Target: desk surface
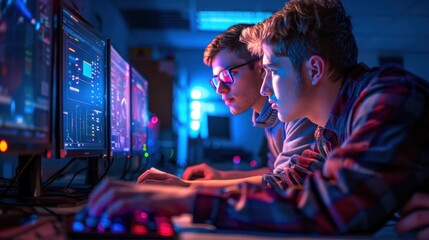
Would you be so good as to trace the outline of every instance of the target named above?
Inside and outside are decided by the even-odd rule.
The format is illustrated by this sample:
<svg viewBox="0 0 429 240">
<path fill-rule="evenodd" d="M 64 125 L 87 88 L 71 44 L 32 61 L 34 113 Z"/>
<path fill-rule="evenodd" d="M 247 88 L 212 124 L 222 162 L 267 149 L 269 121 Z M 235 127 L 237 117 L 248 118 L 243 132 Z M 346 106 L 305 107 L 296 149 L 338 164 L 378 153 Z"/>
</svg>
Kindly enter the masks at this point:
<svg viewBox="0 0 429 240">
<path fill-rule="evenodd" d="M 67 239 L 66 235 L 63 230 L 63 226 L 60 223 L 56 217 L 44 216 L 39 218 L 36 222 L 30 224 L 26 224 L 21 226 L 17 226 L 4 229 L 0 229 L 0 239 L 30 239 L 28 240 L 35 239 L 59 239 L 57 240 Z"/>
</svg>

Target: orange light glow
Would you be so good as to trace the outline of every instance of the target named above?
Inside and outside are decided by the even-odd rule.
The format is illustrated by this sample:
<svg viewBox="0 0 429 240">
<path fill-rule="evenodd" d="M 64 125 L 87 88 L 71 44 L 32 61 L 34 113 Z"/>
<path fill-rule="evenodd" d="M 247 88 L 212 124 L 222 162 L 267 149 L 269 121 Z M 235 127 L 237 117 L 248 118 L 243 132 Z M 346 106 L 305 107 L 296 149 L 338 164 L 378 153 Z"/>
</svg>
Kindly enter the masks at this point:
<svg viewBox="0 0 429 240">
<path fill-rule="evenodd" d="M 0 143 L 0 152 L 6 152 L 8 148 L 8 144 L 6 140 L 1 140 Z"/>
</svg>

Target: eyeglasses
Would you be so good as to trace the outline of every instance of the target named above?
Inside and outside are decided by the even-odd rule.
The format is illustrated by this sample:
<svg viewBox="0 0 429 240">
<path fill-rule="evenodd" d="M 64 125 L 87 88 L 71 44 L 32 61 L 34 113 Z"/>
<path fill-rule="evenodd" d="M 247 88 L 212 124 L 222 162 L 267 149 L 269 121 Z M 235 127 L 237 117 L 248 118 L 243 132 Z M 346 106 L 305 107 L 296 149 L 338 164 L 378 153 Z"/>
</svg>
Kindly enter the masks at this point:
<svg viewBox="0 0 429 240">
<path fill-rule="evenodd" d="M 227 68 L 221 71 L 217 76 L 213 76 L 210 80 L 210 83 L 216 91 L 221 81 L 225 86 L 230 86 L 234 83 L 234 79 L 232 74 L 231 71 L 238 68 L 254 62 L 259 60 L 261 59 L 257 58 L 241 64 Z"/>
</svg>

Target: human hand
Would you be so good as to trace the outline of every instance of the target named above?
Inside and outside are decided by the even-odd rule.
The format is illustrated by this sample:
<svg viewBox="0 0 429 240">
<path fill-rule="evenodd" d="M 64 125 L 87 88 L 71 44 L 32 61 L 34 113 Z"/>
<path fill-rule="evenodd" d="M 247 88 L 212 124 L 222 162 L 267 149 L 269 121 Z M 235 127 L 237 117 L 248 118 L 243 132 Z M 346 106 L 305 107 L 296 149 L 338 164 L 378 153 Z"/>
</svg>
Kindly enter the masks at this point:
<svg viewBox="0 0 429 240">
<path fill-rule="evenodd" d="M 122 215 L 131 211 L 138 209 L 148 212 L 154 212 L 161 215 L 168 216 L 173 216 L 191 212 L 193 204 L 195 198 L 196 190 L 189 188 L 185 188 L 173 186 L 159 186 L 147 184 L 137 184 L 130 182 L 116 180 L 110 179 L 106 179 L 101 182 L 93 191 L 90 196 L 87 206 L 91 215 L 96 216 L 101 216 L 102 213 L 106 213 L 108 218 L 119 215 Z"/>
<path fill-rule="evenodd" d="M 411 231 L 416 231 L 416 235 L 417 239 L 429 239 L 429 193 L 417 193 L 412 196 L 410 201 L 406 204 L 401 213 L 404 217 L 397 223 L 396 228 L 398 232 L 403 233 Z"/>
<path fill-rule="evenodd" d="M 176 176 L 159 170 L 155 168 L 151 168 L 139 176 L 137 180 L 137 183 L 142 183 L 153 184 L 166 185 L 177 186 L 188 187 L 191 185 L 190 184 L 181 179 Z"/>
<path fill-rule="evenodd" d="M 191 166 L 185 169 L 185 170 L 182 176 L 182 179 L 187 180 L 197 180 L 195 179 L 202 180 L 215 180 L 222 179 L 220 171 L 217 170 L 204 163 L 196 165 L 192 166 Z"/>
</svg>

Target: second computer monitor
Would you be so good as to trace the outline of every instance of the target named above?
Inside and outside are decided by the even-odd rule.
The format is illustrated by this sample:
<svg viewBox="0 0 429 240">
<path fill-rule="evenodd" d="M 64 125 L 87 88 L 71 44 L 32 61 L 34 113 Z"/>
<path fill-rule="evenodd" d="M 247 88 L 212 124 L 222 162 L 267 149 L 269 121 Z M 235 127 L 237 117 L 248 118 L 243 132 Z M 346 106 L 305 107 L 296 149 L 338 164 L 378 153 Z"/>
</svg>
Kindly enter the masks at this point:
<svg viewBox="0 0 429 240">
<path fill-rule="evenodd" d="M 59 150 L 59 157 L 95 157 L 107 154 L 107 123 L 107 76 L 106 71 L 107 49 L 107 44 L 105 38 L 101 35 L 76 12 L 66 6 L 61 10 L 62 16 L 60 37 L 62 40 L 60 44 L 61 61 L 59 78 L 59 92 L 58 96 L 60 104 L 59 107 L 60 118 L 59 137 L 60 143 Z"/>
<path fill-rule="evenodd" d="M 139 73 L 137 69 L 132 68 L 131 74 L 132 84 L 132 108 L 131 112 L 132 118 L 132 156 L 141 156 L 143 157 L 148 154 L 147 146 L 148 128 L 149 115 L 148 104 L 148 83 L 146 79 Z"/>
<path fill-rule="evenodd" d="M 130 107 L 131 96 L 130 93 L 130 84 L 131 80 L 130 75 L 130 65 L 117 51 L 111 44 L 110 46 L 110 100 L 110 136 L 111 154 L 113 157 L 118 156 L 130 156 L 131 152 L 131 130 Z"/>
</svg>

